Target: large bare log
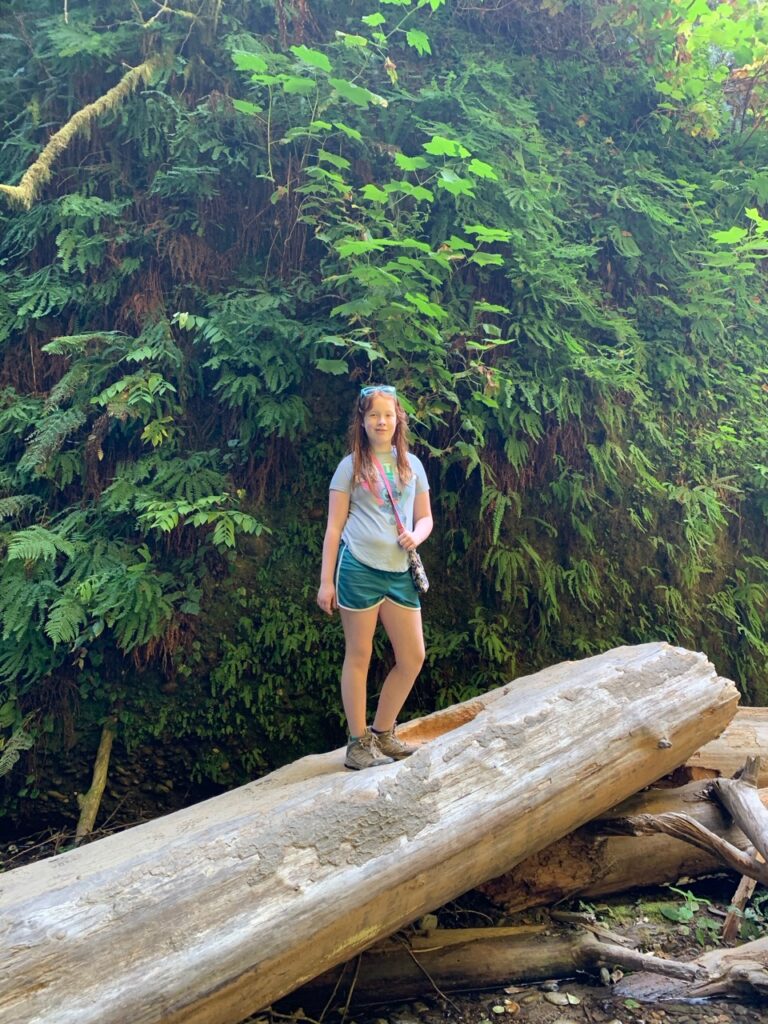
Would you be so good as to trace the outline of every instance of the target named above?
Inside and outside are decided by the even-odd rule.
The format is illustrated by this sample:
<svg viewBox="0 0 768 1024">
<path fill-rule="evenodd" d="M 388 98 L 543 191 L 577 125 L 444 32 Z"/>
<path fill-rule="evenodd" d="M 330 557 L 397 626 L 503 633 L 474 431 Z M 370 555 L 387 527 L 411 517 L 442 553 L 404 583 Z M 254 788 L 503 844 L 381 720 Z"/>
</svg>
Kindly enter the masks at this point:
<svg viewBox="0 0 768 1024">
<path fill-rule="evenodd" d="M 768 813 L 760 798 L 755 782 L 758 774 L 760 758 L 750 757 L 740 778 L 729 780 L 715 780 L 709 787 L 726 808 L 751 844 L 749 853 L 744 853 L 688 815 L 677 813 L 669 813 L 656 816 L 645 815 L 627 818 L 615 824 L 636 834 L 661 833 L 681 839 L 703 850 L 711 852 L 720 858 L 726 866 L 733 868 L 747 877 L 768 885 Z"/>
<path fill-rule="evenodd" d="M 733 715 L 738 697 L 734 684 L 719 677 L 704 656 L 664 644 L 647 644 L 561 665 L 518 680 L 464 707 L 462 725 L 426 744 L 408 760 L 369 772 L 344 773 L 341 751 L 304 760 L 234 792 L 60 856 L 0 875 L 0 1024 L 155 1024 L 233 1024 L 333 965 L 342 962 L 426 912 L 508 868 L 667 773 L 722 730 Z"/>
<path fill-rule="evenodd" d="M 669 813 L 689 816 L 733 848 L 745 852 L 751 843 L 719 804 L 708 797 L 711 783 L 697 782 L 673 789 L 650 789 L 635 795 L 571 834 L 524 860 L 509 872 L 479 887 L 482 892 L 510 913 L 576 896 L 589 899 L 626 890 L 677 882 L 681 877 L 696 877 L 723 869 L 723 860 L 710 848 L 697 848 L 682 839 L 655 832 L 648 834 L 616 835 L 616 821 L 626 819 L 654 820 Z M 759 798 L 768 808 L 767 788 L 759 791 Z M 732 865 L 736 871 L 750 862 L 747 858 L 740 866 Z"/>
<path fill-rule="evenodd" d="M 680 784 L 701 779 L 721 777 L 730 778 L 742 767 L 748 757 L 756 756 L 761 757 L 761 764 L 756 781 L 759 788 L 768 787 L 768 708 L 751 708 L 740 708 L 734 717 L 720 736 L 706 744 L 692 755 L 681 768 L 673 772 L 673 778 Z"/>
</svg>

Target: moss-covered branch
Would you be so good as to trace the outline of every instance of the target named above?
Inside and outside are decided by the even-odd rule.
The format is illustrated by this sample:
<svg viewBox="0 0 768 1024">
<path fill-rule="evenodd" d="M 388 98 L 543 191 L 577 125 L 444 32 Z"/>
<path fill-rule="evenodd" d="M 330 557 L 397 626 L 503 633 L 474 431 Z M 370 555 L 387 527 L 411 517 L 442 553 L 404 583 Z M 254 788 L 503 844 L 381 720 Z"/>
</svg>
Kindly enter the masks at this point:
<svg viewBox="0 0 768 1024">
<path fill-rule="evenodd" d="M 140 85 L 148 84 L 161 62 L 157 56 L 149 58 L 140 65 L 128 71 L 117 85 L 107 91 L 103 96 L 76 112 L 51 138 L 36 161 L 27 169 L 18 185 L 0 184 L 0 191 L 12 201 L 27 209 L 37 200 L 41 188 L 52 176 L 52 166 L 57 157 L 67 148 L 75 136 L 82 132 L 101 114 L 117 106 Z"/>
</svg>

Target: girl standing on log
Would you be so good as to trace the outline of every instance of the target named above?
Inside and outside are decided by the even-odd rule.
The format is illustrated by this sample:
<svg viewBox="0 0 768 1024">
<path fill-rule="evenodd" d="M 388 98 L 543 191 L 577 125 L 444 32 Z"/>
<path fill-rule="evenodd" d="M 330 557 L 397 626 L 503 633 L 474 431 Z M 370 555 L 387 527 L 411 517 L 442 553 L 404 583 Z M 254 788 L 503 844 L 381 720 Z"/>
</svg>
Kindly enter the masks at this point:
<svg viewBox="0 0 768 1024">
<path fill-rule="evenodd" d="M 416 749 L 396 737 L 395 722 L 422 666 L 425 654 L 419 597 L 410 573 L 407 552 L 414 549 L 430 535 L 433 527 L 427 478 L 421 461 L 408 451 L 407 416 L 392 385 L 374 385 L 361 388 L 350 428 L 350 452 L 337 467 L 330 484 L 329 509 L 317 603 L 329 615 L 338 607 L 345 635 L 345 655 L 341 678 L 342 700 L 350 734 L 344 766 L 355 770 L 386 764 L 410 756 Z M 395 654 L 395 664 L 383 683 L 372 727 L 367 726 L 367 679 L 375 629 L 380 619 Z M 403 528 L 399 533 L 389 493 L 394 500 Z"/>
</svg>

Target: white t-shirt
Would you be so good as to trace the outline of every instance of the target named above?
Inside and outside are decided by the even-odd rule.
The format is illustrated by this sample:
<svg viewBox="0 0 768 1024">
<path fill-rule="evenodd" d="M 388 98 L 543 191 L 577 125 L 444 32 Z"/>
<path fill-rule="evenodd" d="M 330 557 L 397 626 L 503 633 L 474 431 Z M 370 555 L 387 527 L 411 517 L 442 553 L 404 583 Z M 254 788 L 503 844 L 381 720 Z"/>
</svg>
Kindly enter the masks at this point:
<svg viewBox="0 0 768 1024">
<path fill-rule="evenodd" d="M 350 495 L 349 513 L 341 538 L 356 559 L 370 567 L 393 572 L 402 572 L 408 568 L 407 552 L 397 544 L 397 527 L 389 496 L 382 480 L 373 494 L 367 484 L 353 484 L 353 458 L 351 453 L 341 461 L 331 480 L 330 488 Z M 394 462 L 379 458 L 388 477 L 401 521 L 409 532 L 413 527 L 413 513 L 415 496 L 430 489 L 423 465 L 417 457 L 409 452 L 407 456 L 412 472 L 411 479 L 405 484 L 401 484 Z"/>
</svg>

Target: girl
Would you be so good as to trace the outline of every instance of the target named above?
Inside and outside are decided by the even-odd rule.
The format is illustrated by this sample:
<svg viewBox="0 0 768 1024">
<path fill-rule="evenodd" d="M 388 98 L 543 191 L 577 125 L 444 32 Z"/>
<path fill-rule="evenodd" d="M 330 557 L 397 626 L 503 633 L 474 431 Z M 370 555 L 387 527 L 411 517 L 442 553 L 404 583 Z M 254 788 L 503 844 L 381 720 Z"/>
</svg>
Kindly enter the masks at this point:
<svg viewBox="0 0 768 1024">
<path fill-rule="evenodd" d="M 359 769 L 385 764 L 408 756 L 416 750 L 395 735 L 395 720 L 424 662 L 424 646 L 419 598 L 409 571 L 407 553 L 429 537 L 433 527 L 427 478 L 420 460 L 408 452 L 406 415 L 392 386 L 375 385 L 362 388 L 350 428 L 350 453 L 342 460 L 331 479 L 328 522 L 324 541 L 318 606 L 329 615 L 338 607 L 345 635 L 345 656 L 341 679 L 342 700 L 350 734 L 344 766 Z M 395 662 L 382 687 L 372 729 L 367 728 L 367 676 L 376 624 L 380 619 L 394 650 Z M 386 474 L 404 528 L 399 535 L 382 471 Z"/>
</svg>

